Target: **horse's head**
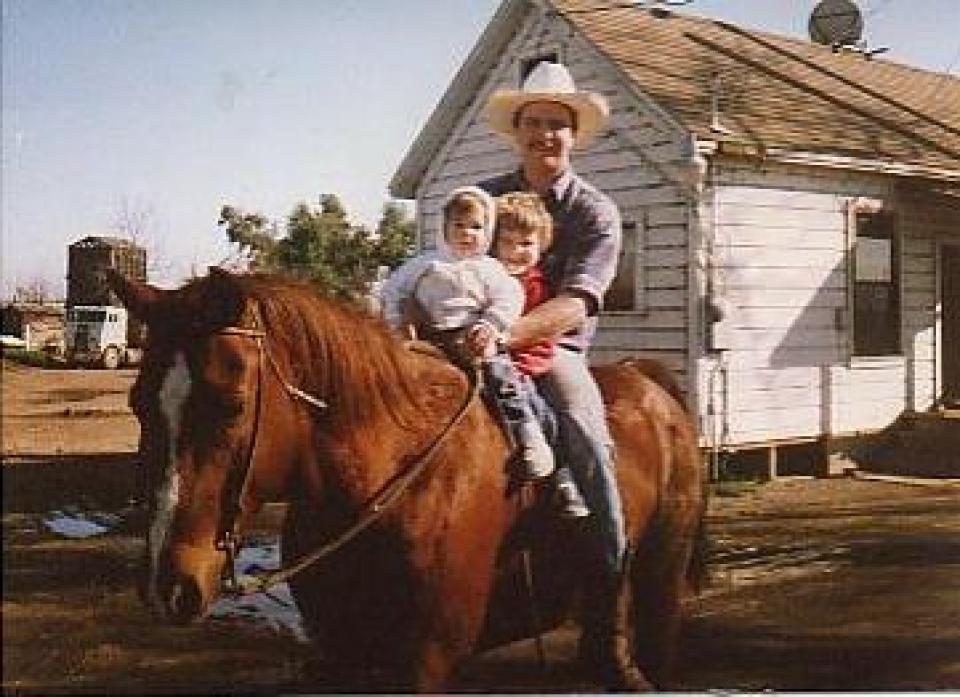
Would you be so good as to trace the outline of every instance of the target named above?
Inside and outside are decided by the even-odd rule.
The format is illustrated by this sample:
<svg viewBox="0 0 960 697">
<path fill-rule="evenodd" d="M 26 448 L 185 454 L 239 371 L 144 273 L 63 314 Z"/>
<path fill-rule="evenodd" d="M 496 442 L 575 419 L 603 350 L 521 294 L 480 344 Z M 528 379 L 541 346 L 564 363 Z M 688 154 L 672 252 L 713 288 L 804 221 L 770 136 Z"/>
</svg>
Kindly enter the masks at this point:
<svg viewBox="0 0 960 697">
<path fill-rule="evenodd" d="M 225 543 L 236 530 L 241 517 L 255 507 L 277 474 L 254 472 L 255 460 L 269 461 L 272 470 L 292 458 L 280 444 L 285 436 L 277 413 L 290 407 L 289 400 L 277 399 L 268 425 L 264 424 L 265 363 L 264 332 L 259 322 L 257 303 L 244 293 L 236 278 L 213 270 L 210 275 L 171 292 L 113 276 L 111 283 L 130 311 L 148 325 L 148 344 L 138 378 L 131 391 L 130 403 L 141 425 L 140 451 L 149 513 L 146 572 L 141 590 L 146 602 L 175 621 L 186 622 L 202 614 L 216 596 L 228 557 Z"/>
</svg>

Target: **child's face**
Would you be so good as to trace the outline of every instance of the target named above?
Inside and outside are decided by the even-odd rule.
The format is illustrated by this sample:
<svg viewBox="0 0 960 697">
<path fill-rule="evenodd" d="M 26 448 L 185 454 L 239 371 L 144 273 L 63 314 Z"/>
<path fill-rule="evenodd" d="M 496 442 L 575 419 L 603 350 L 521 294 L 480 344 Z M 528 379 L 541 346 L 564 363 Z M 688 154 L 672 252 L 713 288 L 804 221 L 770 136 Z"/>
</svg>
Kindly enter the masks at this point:
<svg viewBox="0 0 960 697">
<path fill-rule="evenodd" d="M 448 247 L 457 257 L 464 258 L 485 254 L 487 245 L 485 218 L 484 212 L 480 209 L 475 207 L 453 216 L 448 220 L 445 229 L 445 239 Z"/>
<path fill-rule="evenodd" d="M 520 275 L 538 263 L 541 254 L 539 239 L 535 232 L 516 229 L 502 228 L 498 233 L 495 253 L 497 258 L 502 262 L 511 275 Z"/>
</svg>

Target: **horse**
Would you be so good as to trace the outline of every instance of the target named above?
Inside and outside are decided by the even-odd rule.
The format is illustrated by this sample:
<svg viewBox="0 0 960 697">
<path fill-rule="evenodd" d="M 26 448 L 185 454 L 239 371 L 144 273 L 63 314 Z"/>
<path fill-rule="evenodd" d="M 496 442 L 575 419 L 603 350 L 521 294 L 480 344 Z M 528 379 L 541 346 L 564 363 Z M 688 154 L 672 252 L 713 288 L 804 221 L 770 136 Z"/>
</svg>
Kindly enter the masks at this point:
<svg viewBox="0 0 960 697">
<path fill-rule="evenodd" d="M 293 562 L 327 546 L 319 561 L 302 564 L 288 581 L 308 632 L 328 667 L 340 666 L 341 689 L 368 688 L 432 692 L 444 690 L 462 663 L 480 650 L 553 628 L 570 618 L 591 580 L 575 554 L 586 534 L 573 531 L 538 497 L 526 496 L 509 469 L 511 445 L 469 375 L 432 351 L 413 350 L 367 310 L 320 294 L 302 282 L 265 274 L 234 274 L 215 268 L 177 289 L 162 289 L 113 274 L 109 282 L 131 313 L 146 323 L 149 338 L 129 402 L 140 423 L 144 495 L 149 511 L 140 595 L 150 608 L 176 623 L 201 618 L 222 590 L 246 522 L 264 501 L 288 503 L 280 537 L 283 564 Z M 622 495 L 630 559 L 617 613 L 628 639 L 626 660 L 655 686 L 667 683 L 676 651 L 682 600 L 695 584 L 704 501 L 702 471 L 695 431 L 677 388 L 660 365 L 639 361 L 595 368 L 616 447 L 617 479 Z M 532 587 L 520 581 L 532 569 Z"/>
</svg>

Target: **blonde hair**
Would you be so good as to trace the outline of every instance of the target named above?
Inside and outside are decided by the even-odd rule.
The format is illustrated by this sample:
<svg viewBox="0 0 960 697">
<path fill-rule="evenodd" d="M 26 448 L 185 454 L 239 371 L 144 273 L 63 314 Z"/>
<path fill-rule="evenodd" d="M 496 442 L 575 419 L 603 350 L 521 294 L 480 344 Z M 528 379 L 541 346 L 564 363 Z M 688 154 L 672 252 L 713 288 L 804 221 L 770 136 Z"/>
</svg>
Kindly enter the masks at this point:
<svg viewBox="0 0 960 697">
<path fill-rule="evenodd" d="M 553 240 L 553 221 L 542 200 L 538 194 L 529 192 L 512 192 L 499 196 L 496 200 L 496 237 L 504 229 L 536 234 L 540 245 L 541 254 L 548 249 Z"/>
</svg>

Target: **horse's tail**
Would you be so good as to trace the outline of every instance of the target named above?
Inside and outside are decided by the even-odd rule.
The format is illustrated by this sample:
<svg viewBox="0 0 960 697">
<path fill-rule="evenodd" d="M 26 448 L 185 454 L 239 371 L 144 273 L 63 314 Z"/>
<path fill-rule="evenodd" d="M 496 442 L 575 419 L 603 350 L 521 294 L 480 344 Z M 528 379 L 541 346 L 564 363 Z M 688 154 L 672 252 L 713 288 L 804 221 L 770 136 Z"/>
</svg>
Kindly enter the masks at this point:
<svg viewBox="0 0 960 697">
<path fill-rule="evenodd" d="M 638 357 L 630 357 L 620 361 L 620 365 L 628 366 L 633 368 L 656 383 L 674 399 L 684 410 L 688 412 L 684 392 L 672 371 L 664 364 L 657 360 Z"/>
<path fill-rule="evenodd" d="M 701 489 L 701 512 L 693 533 L 691 555 L 686 574 L 686 580 L 691 592 L 699 593 L 706 585 L 709 579 L 708 555 L 709 549 L 709 540 L 706 522 L 706 513 L 709 491 L 709 483 L 704 480 Z M 662 362 L 652 359 L 637 357 L 623 359 L 619 364 L 631 367 L 656 383 L 665 391 L 689 414 L 684 393 L 672 371 Z M 699 459 L 699 452 L 691 455 Z"/>
</svg>

